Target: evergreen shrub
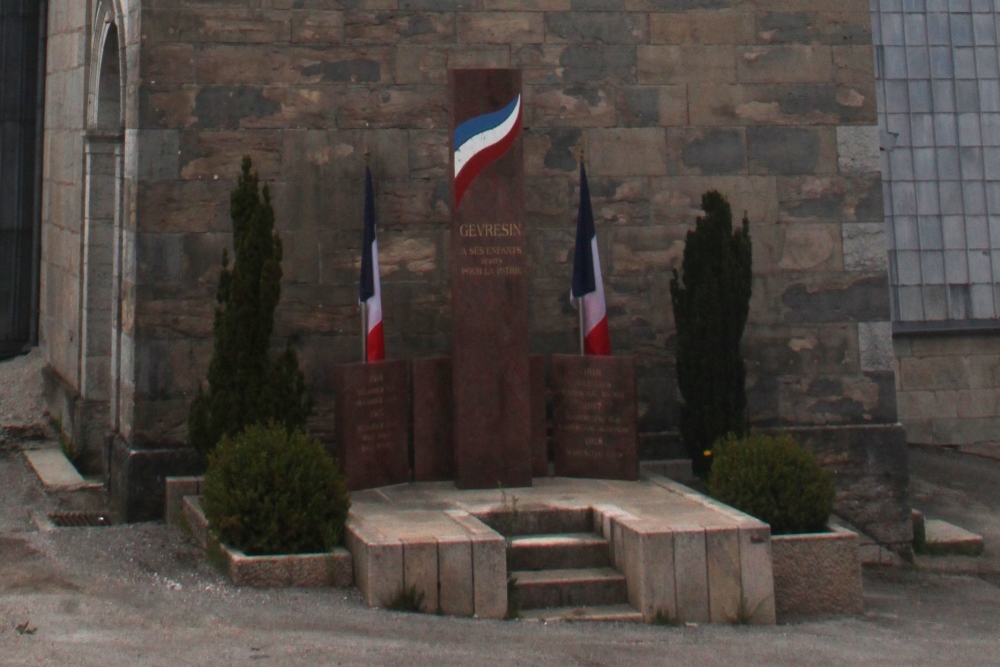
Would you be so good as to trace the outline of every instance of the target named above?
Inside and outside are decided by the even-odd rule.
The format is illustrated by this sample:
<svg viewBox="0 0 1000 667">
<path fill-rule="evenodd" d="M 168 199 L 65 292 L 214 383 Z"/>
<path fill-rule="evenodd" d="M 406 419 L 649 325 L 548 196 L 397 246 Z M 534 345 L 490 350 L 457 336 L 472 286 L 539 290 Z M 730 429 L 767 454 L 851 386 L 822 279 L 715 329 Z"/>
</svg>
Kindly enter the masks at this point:
<svg viewBox="0 0 1000 667">
<path fill-rule="evenodd" d="M 233 229 L 234 262 L 230 269 L 227 251 L 223 252 L 217 295 L 218 307 L 215 314 L 213 355 L 208 370 L 208 391 L 201 387 L 190 408 L 188 420 L 190 442 L 205 464 L 209 454 L 223 436 L 235 436 L 249 424 L 275 422 L 284 425 L 288 431 L 303 427 L 311 409 L 296 355 L 290 345 L 273 361 L 269 355 L 275 310 L 280 297 L 282 247 L 280 239 L 274 231 L 274 214 L 267 185 L 260 191 L 258 175 L 251 172 L 251 158 L 244 157 L 238 182 L 231 194 L 230 206 Z"/>
<path fill-rule="evenodd" d="M 203 489 L 203 506 L 206 516 L 222 542 L 232 545 L 250 555 L 327 552 L 341 543 L 350 505 L 346 481 L 337 464 L 318 441 L 297 430 L 290 433 L 282 426 L 274 423 L 267 425 L 252 425 L 235 437 L 224 436 L 210 456 Z"/>
<path fill-rule="evenodd" d="M 833 507 L 835 490 L 831 474 L 820 465 L 812 451 L 802 447 L 787 435 L 772 436 L 754 433 L 742 438 L 731 435 L 717 442 L 714 451 L 714 461 L 709 478 L 709 487 L 712 497 L 770 524 L 773 534 L 823 532 Z"/>
<path fill-rule="evenodd" d="M 674 270 L 670 288 L 677 337 L 676 368 L 679 389 L 683 400 L 680 407 L 679 430 L 697 473 L 706 474 L 711 464 L 711 447 L 715 441 L 730 433 L 743 436 L 747 429 L 746 369 L 739 346 L 748 317 L 752 285 L 752 248 L 749 233 L 749 220 L 744 216 L 740 230 L 733 231 L 731 206 L 718 191 L 709 191 L 702 196 L 703 217 L 697 218 L 695 229 L 687 232 L 681 271 Z"/>
</svg>

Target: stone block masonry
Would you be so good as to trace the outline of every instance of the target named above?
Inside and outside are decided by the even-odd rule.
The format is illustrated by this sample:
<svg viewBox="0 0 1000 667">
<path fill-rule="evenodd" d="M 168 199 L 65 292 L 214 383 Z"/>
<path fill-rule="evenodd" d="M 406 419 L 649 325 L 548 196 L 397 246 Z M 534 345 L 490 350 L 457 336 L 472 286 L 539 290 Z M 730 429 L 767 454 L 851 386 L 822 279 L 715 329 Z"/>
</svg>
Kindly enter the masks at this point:
<svg viewBox="0 0 1000 667">
<path fill-rule="evenodd" d="M 133 345 L 134 389 L 121 429 L 133 450 L 167 451 L 185 441 L 187 405 L 210 356 L 212 311 L 220 254 L 229 241 L 228 192 L 242 154 L 249 153 L 271 189 L 285 250 L 283 293 L 276 320 L 275 343 L 293 338 L 318 407 L 310 427 L 323 440 L 334 434 L 332 368 L 357 357 L 356 286 L 361 237 L 364 153 L 368 148 L 376 181 L 386 342 L 389 357 L 435 356 L 451 352 L 447 69 L 475 67 L 520 69 L 524 98 L 525 213 L 530 346 L 533 353 L 572 352 L 575 342 L 575 314 L 568 302 L 580 150 L 586 148 L 613 348 L 635 356 L 641 455 L 650 459 L 681 455 L 676 436 L 678 395 L 674 370 L 674 332 L 668 286 L 705 191 L 714 187 L 727 195 L 737 216 L 748 211 L 754 245 L 755 283 L 746 343 L 751 414 L 758 425 L 823 428 L 895 423 L 895 382 L 869 341 L 889 320 L 868 2 L 670 2 L 572 3 L 567 0 L 510 0 L 487 12 L 481 3 L 394 0 L 201 3 L 159 0 L 154 3 L 125 2 L 124 15 L 136 18 L 125 40 L 126 178 L 126 269 L 133 269 L 123 321 Z M 43 289 L 52 363 L 75 369 L 67 343 L 80 306 Z M 45 233 L 69 248 L 48 273 L 48 284 L 75 288 L 74 232 L 52 222 Z M 70 188 L 75 154 L 68 145 L 49 168 L 64 171 Z M 895 447 L 896 439 L 861 438 L 872 450 Z M 68 212 L 80 198 L 65 197 Z"/>
<path fill-rule="evenodd" d="M 907 438 L 910 443 L 930 445 L 955 446 L 962 450 L 997 457 L 1000 453 L 1000 342 L 992 332 L 943 333 L 926 335 L 896 335 L 894 340 L 899 418 L 905 424 Z"/>
</svg>

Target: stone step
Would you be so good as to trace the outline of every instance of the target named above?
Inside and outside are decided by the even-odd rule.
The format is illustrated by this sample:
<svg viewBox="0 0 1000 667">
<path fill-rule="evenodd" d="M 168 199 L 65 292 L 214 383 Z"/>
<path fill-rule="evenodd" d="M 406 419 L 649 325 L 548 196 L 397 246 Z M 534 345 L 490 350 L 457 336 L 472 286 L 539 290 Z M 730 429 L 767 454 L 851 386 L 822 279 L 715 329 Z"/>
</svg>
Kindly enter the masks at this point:
<svg viewBox="0 0 1000 667">
<path fill-rule="evenodd" d="M 595 568 L 557 569 L 537 571 L 512 571 L 516 580 L 519 608 L 524 609 L 554 608 L 620 604 L 627 603 L 627 594 L 624 575 L 608 567 Z"/>
<path fill-rule="evenodd" d="M 509 567 L 513 570 L 532 570 L 609 567 L 609 546 L 607 541 L 594 533 L 571 533 L 567 534 L 520 536 L 513 539 Z"/>
<path fill-rule="evenodd" d="M 926 519 L 923 513 L 916 509 L 912 509 L 912 519 L 914 538 L 914 550 L 918 554 L 937 556 L 969 556 L 973 557 L 981 555 L 984 546 L 982 537 L 976 534 L 942 520 Z"/>
<path fill-rule="evenodd" d="M 982 536 L 941 520 L 925 519 L 925 540 L 922 549 L 923 553 L 938 555 L 953 555 L 978 556 L 982 554 L 984 545 Z"/>
<path fill-rule="evenodd" d="M 532 609 L 526 610 L 520 614 L 520 620 L 527 622 L 617 622 L 640 623 L 644 621 L 642 614 L 628 604 L 618 604 L 614 605 L 599 605 L 587 607 L 569 607 Z"/>
<path fill-rule="evenodd" d="M 514 512 L 505 509 L 475 514 L 478 519 L 503 535 L 541 535 L 590 532 L 594 530 L 593 513 L 590 507 L 566 508 L 545 507 L 541 508 L 520 507 Z"/>
<path fill-rule="evenodd" d="M 31 466 L 47 491 L 73 491 L 98 488 L 102 486 L 99 482 L 84 479 L 59 448 L 27 449 L 22 453 Z"/>
</svg>

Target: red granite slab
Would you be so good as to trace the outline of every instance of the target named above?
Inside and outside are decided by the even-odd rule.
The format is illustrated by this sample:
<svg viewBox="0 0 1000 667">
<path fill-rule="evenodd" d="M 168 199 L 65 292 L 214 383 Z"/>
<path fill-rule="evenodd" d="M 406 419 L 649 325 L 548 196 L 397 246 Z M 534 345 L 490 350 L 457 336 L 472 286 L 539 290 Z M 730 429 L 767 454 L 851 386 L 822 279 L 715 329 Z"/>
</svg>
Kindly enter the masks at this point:
<svg viewBox="0 0 1000 667">
<path fill-rule="evenodd" d="M 553 401 L 553 452 L 555 476 L 634 480 L 639 478 L 635 370 L 634 358 L 629 357 L 611 357 L 568 355 L 552 355 L 551 370 Z"/>
<path fill-rule="evenodd" d="M 531 393 L 531 450 L 532 472 L 533 477 L 543 477 L 548 475 L 549 448 L 548 443 L 548 427 L 546 397 L 546 358 L 542 355 L 530 355 L 529 360 L 530 387 Z"/>
<path fill-rule="evenodd" d="M 531 484 L 531 394 L 529 381 L 526 243 L 523 184 L 523 143 L 520 130 L 507 150 L 483 169 L 467 188 L 459 206 L 453 206 L 450 245 L 454 437 L 456 486 L 460 488 L 486 488 L 526 486 Z M 522 92 L 519 70 L 449 70 L 452 129 L 469 119 L 503 109 Z M 452 131 L 451 165 L 454 172 L 454 135 Z"/>
<path fill-rule="evenodd" d="M 410 481 L 408 439 L 409 397 L 407 387 L 407 365 L 405 359 L 370 363 L 360 363 L 334 366 L 334 379 L 336 398 L 336 427 L 338 456 L 347 478 L 350 491 L 406 482 Z"/>
<path fill-rule="evenodd" d="M 454 449 L 452 443 L 452 365 L 449 357 L 415 359 L 411 362 L 413 421 L 414 477 L 416 481 L 439 481 L 452 480 L 454 476 Z"/>
</svg>

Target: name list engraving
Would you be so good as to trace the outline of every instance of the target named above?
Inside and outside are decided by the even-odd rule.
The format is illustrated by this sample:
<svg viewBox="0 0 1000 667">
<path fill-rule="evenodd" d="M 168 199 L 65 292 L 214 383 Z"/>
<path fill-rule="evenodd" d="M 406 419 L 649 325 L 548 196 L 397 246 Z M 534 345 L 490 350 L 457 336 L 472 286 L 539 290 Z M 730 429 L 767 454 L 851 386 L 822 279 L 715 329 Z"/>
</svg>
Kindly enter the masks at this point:
<svg viewBox="0 0 1000 667">
<path fill-rule="evenodd" d="M 338 440 L 338 453 L 348 479 L 349 488 L 353 490 L 409 481 L 406 415 L 408 411 L 408 395 L 406 381 L 406 361 L 394 360 L 376 364 L 352 364 L 335 367 L 335 381 L 337 393 L 336 423 Z"/>
<path fill-rule="evenodd" d="M 554 443 L 556 474 L 601 478 L 636 479 L 638 472 L 634 369 L 630 358 L 603 358 L 557 355 L 553 357 Z"/>
<path fill-rule="evenodd" d="M 366 384 L 357 390 L 352 404 L 358 413 L 355 430 L 360 452 L 365 455 L 381 452 L 387 452 L 394 449 L 397 424 L 386 420 L 387 407 L 392 408 L 386 402 L 397 402 L 393 400 L 401 389 L 391 378 L 388 382 L 383 373 L 373 373 L 368 375 Z"/>
</svg>

